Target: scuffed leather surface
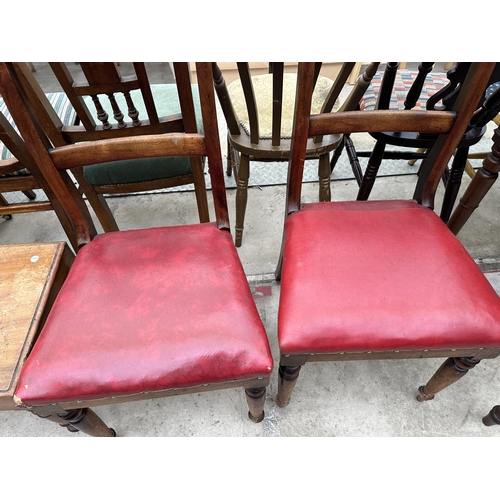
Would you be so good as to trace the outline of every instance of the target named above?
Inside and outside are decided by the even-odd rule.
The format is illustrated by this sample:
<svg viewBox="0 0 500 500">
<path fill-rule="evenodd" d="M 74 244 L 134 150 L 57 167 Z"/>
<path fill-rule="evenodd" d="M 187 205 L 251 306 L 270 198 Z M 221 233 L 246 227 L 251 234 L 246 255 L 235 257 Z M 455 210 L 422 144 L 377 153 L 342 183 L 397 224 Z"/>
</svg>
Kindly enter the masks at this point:
<svg viewBox="0 0 500 500">
<path fill-rule="evenodd" d="M 316 203 L 304 206 L 302 210 L 290 216 L 285 225 L 286 234 L 278 322 L 278 337 L 281 352 L 286 354 L 431 349 L 475 347 L 500 347 L 500 299 L 466 250 L 434 212 L 411 201 L 370 201 L 358 202 Z"/>
<path fill-rule="evenodd" d="M 42 332 L 22 371 L 16 394 L 24 403 L 33 405 L 98 398 L 265 376 L 269 378 L 273 364 L 267 337 L 249 289 L 248 283 L 229 233 L 207 224 L 115 232 L 99 235 L 79 252 Z"/>
</svg>

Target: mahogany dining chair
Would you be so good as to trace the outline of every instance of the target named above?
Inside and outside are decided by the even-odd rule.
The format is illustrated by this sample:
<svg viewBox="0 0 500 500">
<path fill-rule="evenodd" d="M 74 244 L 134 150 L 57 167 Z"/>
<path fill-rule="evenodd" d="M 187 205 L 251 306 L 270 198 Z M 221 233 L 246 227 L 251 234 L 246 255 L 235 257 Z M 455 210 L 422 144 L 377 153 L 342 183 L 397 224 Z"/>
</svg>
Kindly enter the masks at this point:
<svg viewBox="0 0 500 500">
<path fill-rule="evenodd" d="M 76 144 L 51 144 L 35 115 L 16 67 L 9 63 L 0 63 L 0 90 L 40 171 L 71 220 L 78 244 L 78 252 L 40 333 L 21 370 L 13 398 L 17 408 L 94 436 L 112 436 L 117 433 L 105 424 L 91 408 L 95 406 L 236 387 L 244 388 L 251 422 L 263 421 L 265 397 L 273 366 L 269 343 L 229 230 L 229 222 L 211 68 L 210 63 L 196 63 L 204 132 L 162 133 L 91 140 Z M 87 165 L 127 159 L 146 159 L 156 157 L 207 157 L 216 221 L 197 224 L 158 227 L 108 232 L 96 235 L 81 207 L 81 196 L 69 179 L 67 171 Z M 175 74 L 184 98 L 193 106 L 188 63 L 174 63 Z"/>
<path fill-rule="evenodd" d="M 302 366 L 309 362 L 423 358 L 447 358 L 425 385 L 418 387 L 417 400 L 425 401 L 463 376 L 483 359 L 500 355 L 500 298 L 466 250 L 433 210 L 436 189 L 449 160 L 463 136 L 494 67 L 494 63 L 472 63 L 452 109 L 447 111 L 399 111 L 381 110 L 310 115 L 310 105 L 314 79 L 314 64 L 300 62 L 286 201 L 287 205 L 282 251 L 276 274 L 281 283 L 278 317 L 278 340 L 280 352 L 279 380 L 277 403 L 281 408 L 288 405 Z M 341 201 L 306 203 L 301 202 L 302 177 L 307 139 L 314 136 L 384 131 L 433 133 L 438 135 L 423 163 L 430 172 L 421 191 L 416 191 L 413 199 L 381 199 L 366 201 Z"/>
</svg>

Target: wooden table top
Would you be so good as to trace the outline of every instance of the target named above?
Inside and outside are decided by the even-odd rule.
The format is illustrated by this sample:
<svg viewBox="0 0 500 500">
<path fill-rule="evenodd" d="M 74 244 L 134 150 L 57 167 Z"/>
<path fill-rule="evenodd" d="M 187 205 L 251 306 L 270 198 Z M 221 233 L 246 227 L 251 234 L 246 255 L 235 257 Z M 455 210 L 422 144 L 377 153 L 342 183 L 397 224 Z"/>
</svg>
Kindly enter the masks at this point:
<svg viewBox="0 0 500 500">
<path fill-rule="evenodd" d="M 68 246 L 64 242 L 44 243 L 0 245 L 0 410 L 15 408 L 13 398 L 20 370 L 32 347 L 54 300 L 68 272 L 74 257 Z"/>
</svg>

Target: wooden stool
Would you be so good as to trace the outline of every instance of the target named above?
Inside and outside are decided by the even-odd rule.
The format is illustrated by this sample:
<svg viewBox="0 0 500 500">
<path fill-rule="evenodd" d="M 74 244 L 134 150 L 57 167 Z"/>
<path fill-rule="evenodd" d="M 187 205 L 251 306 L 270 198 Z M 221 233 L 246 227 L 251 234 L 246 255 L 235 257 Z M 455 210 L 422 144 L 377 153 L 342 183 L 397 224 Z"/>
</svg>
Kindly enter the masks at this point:
<svg viewBox="0 0 500 500">
<path fill-rule="evenodd" d="M 43 243 L 0 245 L 0 295 L 2 299 L 0 318 L 0 410 L 16 410 L 14 395 L 21 369 L 38 335 L 74 259 L 73 253 L 63 241 L 55 243 Z"/>
</svg>

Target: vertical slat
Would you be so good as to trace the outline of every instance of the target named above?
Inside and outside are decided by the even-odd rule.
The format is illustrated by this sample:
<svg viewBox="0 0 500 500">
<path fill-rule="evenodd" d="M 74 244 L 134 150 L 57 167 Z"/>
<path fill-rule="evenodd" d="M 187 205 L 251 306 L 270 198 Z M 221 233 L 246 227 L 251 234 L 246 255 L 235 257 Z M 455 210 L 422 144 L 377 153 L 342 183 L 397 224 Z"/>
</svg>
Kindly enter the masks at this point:
<svg viewBox="0 0 500 500">
<path fill-rule="evenodd" d="M 193 101 L 193 97 L 191 84 L 190 73 L 187 63 L 180 63 L 176 62 L 174 65 L 174 69 L 177 88 L 184 127 L 184 131 L 188 133 L 194 133 L 198 132 L 197 127 L 195 110 Z"/>
<path fill-rule="evenodd" d="M 273 62 L 272 65 L 273 95 L 272 116 L 272 146 L 279 146 L 281 141 L 281 122 L 282 118 L 283 96 L 284 62 Z"/>
<path fill-rule="evenodd" d="M 222 72 L 216 62 L 212 62 L 212 68 L 214 84 L 218 97 L 230 134 L 236 136 L 240 135 L 240 129 L 238 120 L 232 104 Z"/>
<path fill-rule="evenodd" d="M 137 77 L 149 120 L 152 125 L 155 125 L 159 123 L 158 113 L 155 105 L 148 77 L 145 66 L 144 62 L 135 62 L 133 64 L 135 72 Z"/>
<path fill-rule="evenodd" d="M 396 75 L 399 63 L 395 62 L 388 62 L 385 70 L 383 75 L 379 93 L 376 104 L 375 109 L 380 110 L 384 110 L 389 109 L 390 103 Z"/>
<path fill-rule="evenodd" d="M 348 77 L 354 67 L 355 63 L 344 63 L 332 86 L 322 107 L 321 113 L 327 113 L 331 112 L 341 92 L 344 87 Z"/>
<path fill-rule="evenodd" d="M 418 101 L 424 85 L 427 74 L 431 72 L 434 64 L 433 62 L 422 62 L 418 67 L 418 73 L 408 92 L 406 99 L 404 103 L 404 109 L 407 110 L 413 109 Z"/>
<path fill-rule="evenodd" d="M 240 79 L 242 86 L 248 112 L 249 117 L 250 135 L 251 144 L 259 144 L 259 131 L 258 114 L 255 96 L 248 63 L 237 63 Z"/>
</svg>

